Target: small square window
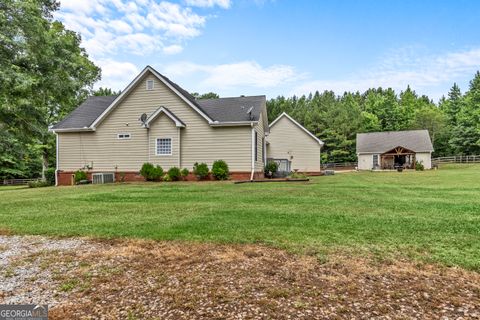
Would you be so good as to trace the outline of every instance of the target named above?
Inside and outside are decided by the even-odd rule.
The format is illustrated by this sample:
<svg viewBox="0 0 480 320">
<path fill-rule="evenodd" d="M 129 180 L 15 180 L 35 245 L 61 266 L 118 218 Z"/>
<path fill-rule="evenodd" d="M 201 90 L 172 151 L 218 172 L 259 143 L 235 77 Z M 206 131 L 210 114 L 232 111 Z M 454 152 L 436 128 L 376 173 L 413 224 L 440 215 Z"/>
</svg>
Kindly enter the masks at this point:
<svg viewBox="0 0 480 320">
<path fill-rule="evenodd" d="M 156 141 L 156 155 L 171 155 L 172 153 L 172 147 L 171 138 L 158 138 Z"/>
<path fill-rule="evenodd" d="M 119 133 L 118 135 L 117 133 L 117 138 L 121 140 L 128 139 L 132 138 L 131 137 L 130 133 Z"/>
<path fill-rule="evenodd" d="M 147 80 L 146 83 L 146 90 L 153 90 L 154 88 L 154 81 L 152 80 Z"/>
</svg>

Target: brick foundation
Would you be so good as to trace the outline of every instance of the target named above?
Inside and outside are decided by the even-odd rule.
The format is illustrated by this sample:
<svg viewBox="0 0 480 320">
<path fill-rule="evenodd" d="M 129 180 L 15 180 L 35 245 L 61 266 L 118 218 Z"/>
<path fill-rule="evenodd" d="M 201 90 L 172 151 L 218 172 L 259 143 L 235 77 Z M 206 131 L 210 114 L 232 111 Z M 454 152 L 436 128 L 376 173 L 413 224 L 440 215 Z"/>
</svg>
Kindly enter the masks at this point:
<svg viewBox="0 0 480 320">
<path fill-rule="evenodd" d="M 115 172 L 115 182 L 142 182 L 146 180 L 137 172 Z M 57 181 L 59 186 L 63 186 L 74 185 L 73 171 L 57 171 Z M 250 180 L 251 172 L 230 172 L 230 180 Z M 103 172 L 109 172 L 107 171 L 87 171 L 87 178 L 92 181 L 92 173 Z M 196 177 L 192 172 L 186 178 L 187 181 L 197 181 Z M 254 179 L 260 179 L 264 178 L 263 172 L 256 172 L 254 175 Z M 213 176 L 210 174 L 204 181 L 211 181 L 215 180 Z"/>
</svg>

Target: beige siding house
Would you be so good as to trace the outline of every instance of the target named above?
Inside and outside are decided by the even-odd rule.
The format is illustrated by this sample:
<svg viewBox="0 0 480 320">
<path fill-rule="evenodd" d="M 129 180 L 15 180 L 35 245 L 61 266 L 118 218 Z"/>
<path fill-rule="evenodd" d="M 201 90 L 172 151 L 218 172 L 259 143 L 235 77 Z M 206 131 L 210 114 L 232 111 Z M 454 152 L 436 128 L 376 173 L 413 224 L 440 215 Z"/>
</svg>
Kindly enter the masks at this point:
<svg viewBox="0 0 480 320">
<path fill-rule="evenodd" d="M 357 146 L 358 170 L 376 170 L 395 169 L 399 167 L 410 169 L 414 168 L 416 162 L 422 163 L 425 169 L 431 169 L 431 155 L 434 150 L 427 130 L 410 130 L 406 131 L 377 132 L 367 133 L 361 133 L 357 134 Z"/>
<path fill-rule="evenodd" d="M 210 99 L 196 99 L 175 83 L 148 65 L 118 96 L 100 97 L 91 97 L 60 122 L 50 128 L 57 135 L 57 185 L 68 185 L 72 183 L 72 174 L 79 169 L 88 171 L 89 179 L 108 176 L 108 181 L 122 179 L 127 180 L 144 180 L 139 174 L 140 167 L 146 162 L 161 166 L 166 170 L 172 167 L 192 169 L 195 163 L 205 162 L 210 168 L 215 160 L 223 160 L 228 163 L 232 179 L 251 179 L 263 177 L 263 171 L 267 157 L 266 138 L 270 130 L 267 113 L 265 96 L 256 96 Z M 298 123 L 292 128 L 280 121 L 272 123 L 276 131 L 269 144 L 273 156 L 282 155 L 281 148 L 289 148 L 291 139 L 297 139 L 294 144 L 301 147 L 295 150 L 294 168 L 303 171 L 319 171 L 319 144 L 304 128 L 299 130 Z M 281 130 L 286 130 L 286 135 L 281 137 Z M 279 148 L 273 147 L 278 143 Z"/>
<path fill-rule="evenodd" d="M 324 143 L 295 120 L 286 113 L 283 113 L 270 124 L 270 132 L 267 138 L 267 150 L 268 158 L 273 160 L 279 163 L 281 170 L 292 171 L 297 171 L 307 173 L 320 173 L 320 159 L 321 149 Z"/>
</svg>

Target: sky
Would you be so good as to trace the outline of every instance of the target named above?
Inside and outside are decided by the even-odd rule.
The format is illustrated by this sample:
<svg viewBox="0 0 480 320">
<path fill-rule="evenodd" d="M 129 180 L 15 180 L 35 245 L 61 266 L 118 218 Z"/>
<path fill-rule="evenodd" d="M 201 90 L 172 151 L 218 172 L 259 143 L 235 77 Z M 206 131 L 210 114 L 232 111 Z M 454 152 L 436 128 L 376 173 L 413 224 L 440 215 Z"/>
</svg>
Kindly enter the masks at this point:
<svg viewBox="0 0 480 320">
<path fill-rule="evenodd" d="M 190 92 L 215 92 L 222 96 L 256 95 L 265 94 L 269 98 L 306 94 L 317 91 L 332 90 L 340 95 L 345 91 L 363 91 L 371 87 L 391 87 L 399 92 L 409 85 L 419 94 L 425 94 L 436 101 L 448 92 L 455 81 L 464 92 L 480 65 L 480 1 L 474 0 L 319 0 L 315 1 L 289 0 L 133 0 L 60 0 L 60 9 L 54 17 L 82 36 L 82 44 L 90 57 L 102 70 L 102 79 L 94 87 L 109 87 L 116 90 L 123 89 L 148 64 Z"/>
</svg>

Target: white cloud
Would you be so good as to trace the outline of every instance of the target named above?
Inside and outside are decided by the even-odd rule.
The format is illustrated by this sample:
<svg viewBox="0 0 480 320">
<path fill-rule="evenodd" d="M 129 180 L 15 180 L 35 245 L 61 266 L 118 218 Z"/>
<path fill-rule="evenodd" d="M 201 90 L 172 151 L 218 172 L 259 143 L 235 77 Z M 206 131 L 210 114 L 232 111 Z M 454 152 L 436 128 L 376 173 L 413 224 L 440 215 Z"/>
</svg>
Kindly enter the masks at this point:
<svg viewBox="0 0 480 320">
<path fill-rule="evenodd" d="M 310 92 L 328 90 L 334 90 L 338 95 L 346 91 L 363 91 L 369 88 L 376 87 L 390 87 L 397 90 L 403 90 L 409 85 L 415 89 L 422 91 L 428 91 L 431 98 L 438 99 L 440 90 L 435 88 L 441 85 L 446 85 L 450 86 L 456 79 L 471 76 L 480 66 L 480 48 L 434 55 L 420 53 L 418 48 L 411 48 L 398 49 L 384 58 L 374 67 L 369 70 L 361 70 L 341 80 L 320 79 L 308 81 L 295 87 L 290 94 L 306 94 Z"/>
<path fill-rule="evenodd" d="M 178 63 L 170 65 L 164 68 L 165 75 L 182 77 L 196 75 L 201 77 L 200 86 L 217 90 L 227 89 L 235 87 L 242 87 L 269 88 L 300 79 L 304 76 L 297 73 L 293 67 L 286 65 L 275 65 L 264 67 L 253 61 L 244 61 L 230 64 L 210 65 L 204 65 L 187 62 Z"/>
<path fill-rule="evenodd" d="M 163 50 L 164 53 L 170 55 L 180 53 L 183 49 L 184 48 L 180 45 L 169 45 L 171 46 L 164 47 Z"/>
<path fill-rule="evenodd" d="M 229 0 L 186 0 L 186 4 L 190 6 L 205 7 L 211 7 L 218 6 L 226 9 L 230 7 L 231 5 L 231 1 Z"/>
<path fill-rule="evenodd" d="M 64 23 L 67 28 L 79 32 L 82 36 L 84 45 L 88 53 L 93 57 L 99 59 L 122 53 L 141 55 L 149 54 L 157 49 L 166 54 L 175 54 L 181 52 L 181 42 L 199 35 L 206 24 L 206 17 L 195 13 L 191 7 L 186 7 L 179 4 L 167 1 L 145 0 L 128 1 L 124 0 L 62 0 L 60 10 L 55 16 Z M 220 0 L 218 5 L 225 4 L 225 0 Z"/>
<path fill-rule="evenodd" d="M 111 88 L 115 90 L 123 90 L 125 87 L 140 71 L 135 65 L 129 62 L 121 62 L 110 59 L 103 60 L 99 60 L 94 62 L 98 65 L 102 67 L 102 80 L 96 84 L 96 87 L 106 87 Z"/>
</svg>

